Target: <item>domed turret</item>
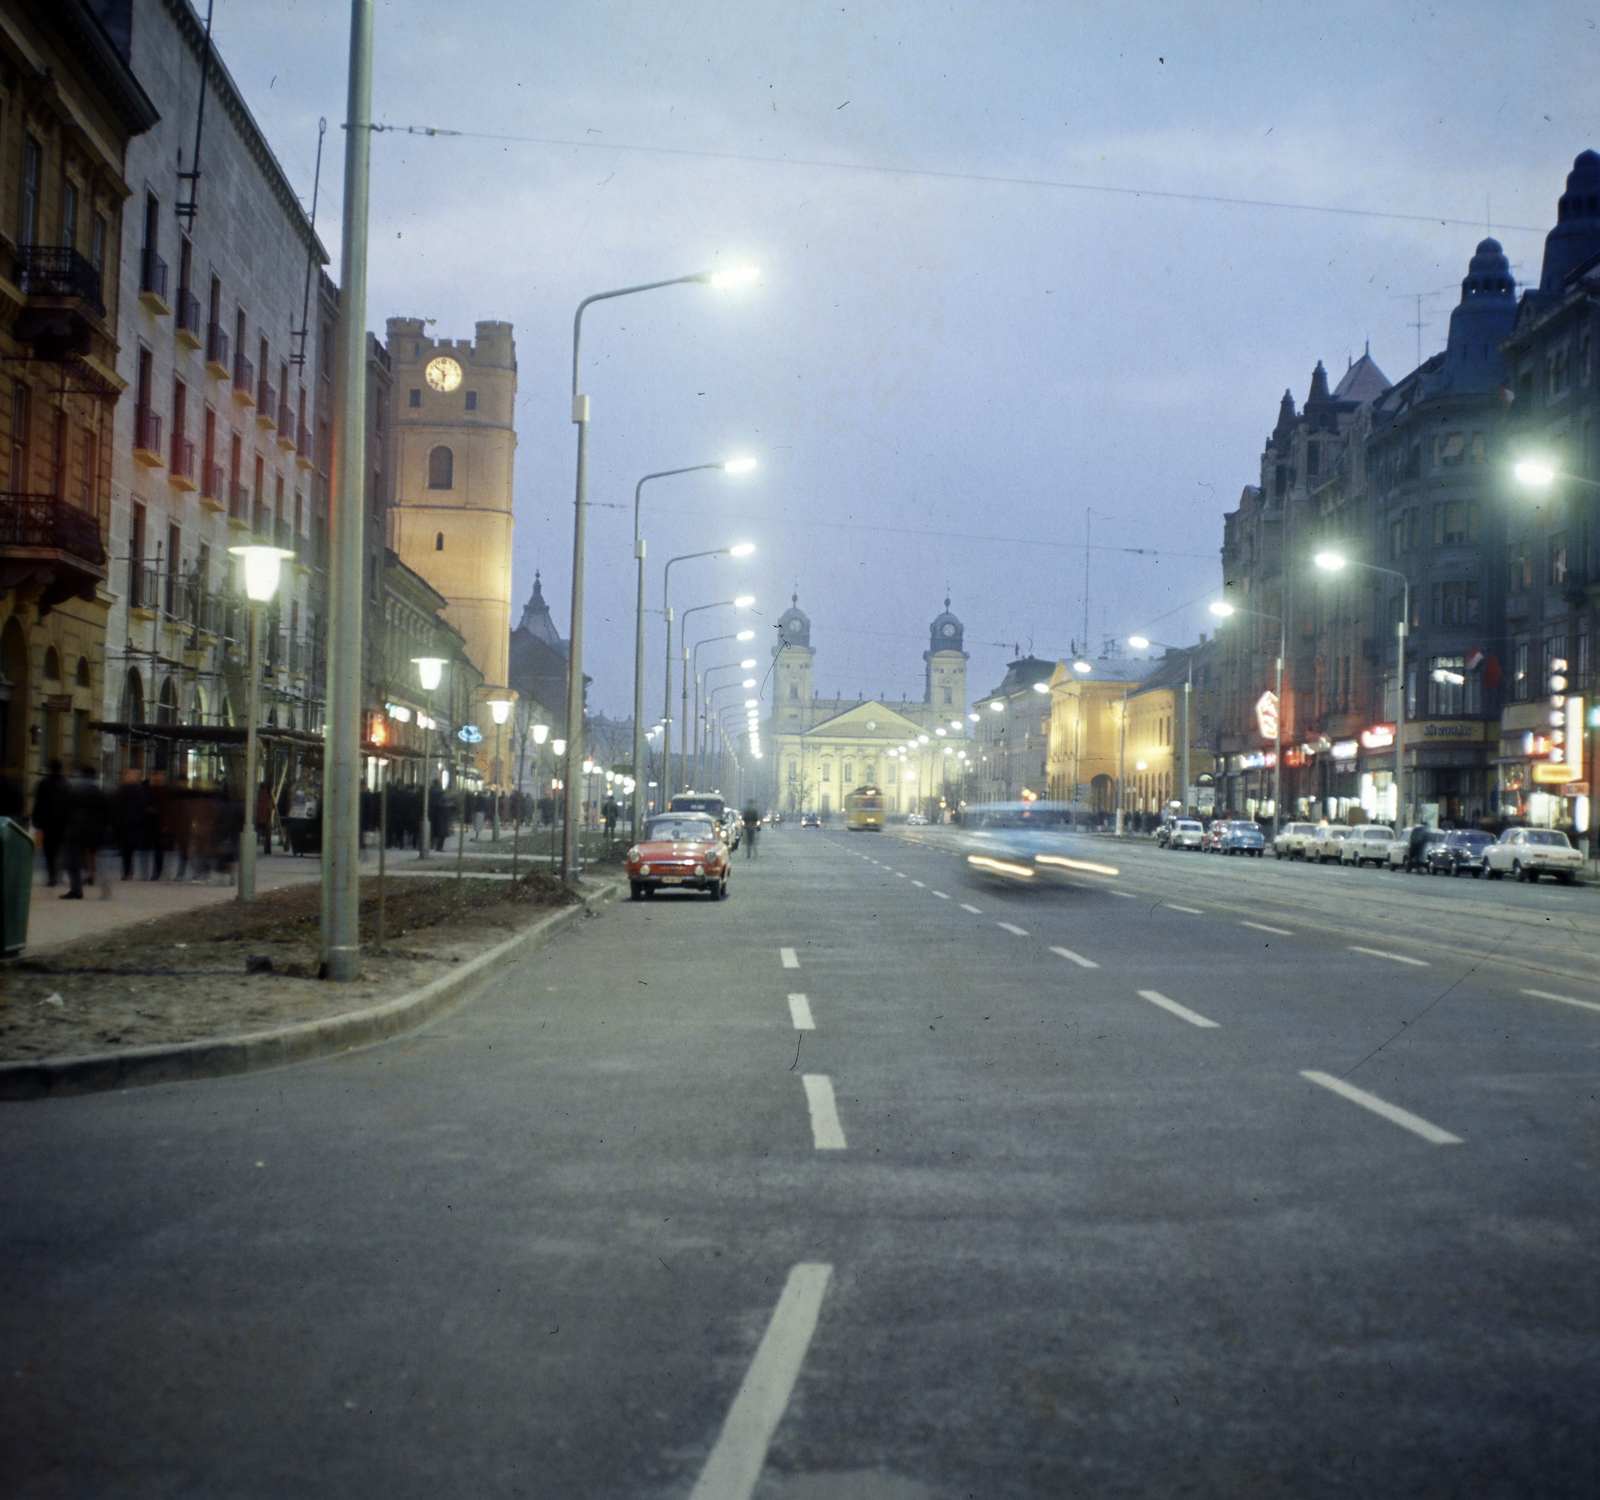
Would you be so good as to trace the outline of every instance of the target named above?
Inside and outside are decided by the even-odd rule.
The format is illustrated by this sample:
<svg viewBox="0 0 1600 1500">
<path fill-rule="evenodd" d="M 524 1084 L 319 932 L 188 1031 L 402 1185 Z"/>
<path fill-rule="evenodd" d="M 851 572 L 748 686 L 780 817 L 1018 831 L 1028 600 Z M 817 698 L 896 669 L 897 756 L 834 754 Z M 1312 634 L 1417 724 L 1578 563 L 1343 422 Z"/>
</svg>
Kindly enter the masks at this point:
<svg viewBox="0 0 1600 1500">
<path fill-rule="evenodd" d="M 1515 281 L 1501 244 L 1491 237 L 1479 242 L 1462 283 L 1461 300 L 1451 315 L 1446 357 L 1438 388 L 1456 391 L 1493 391 L 1505 377 L 1499 353 L 1499 342 L 1510 334 L 1517 311 Z"/>
<path fill-rule="evenodd" d="M 1600 252 L 1600 154 L 1587 149 L 1577 156 L 1558 205 L 1558 222 L 1546 237 L 1540 288 L 1541 293 L 1558 293 L 1576 268 Z"/>
<path fill-rule="evenodd" d="M 931 622 L 929 649 L 923 654 L 926 665 L 924 702 L 938 710 L 941 718 L 959 719 L 966 712 L 965 679 L 967 657 L 962 645 L 964 629 L 961 621 L 950 610 L 950 599 L 945 597 L 944 611 Z"/>
<path fill-rule="evenodd" d="M 810 647 L 809 631 L 810 627 L 809 617 L 798 608 L 798 593 L 791 596 L 791 608 L 782 614 L 776 624 L 779 639 L 773 650 L 774 656 L 786 646 Z"/>
<path fill-rule="evenodd" d="M 944 610 L 930 624 L 930 654 L 942 651 L 961 651 L 964 628 L 962 622 L 950 610 L 950 600 L 947 596 L 944 601 Z"/>
</svg>

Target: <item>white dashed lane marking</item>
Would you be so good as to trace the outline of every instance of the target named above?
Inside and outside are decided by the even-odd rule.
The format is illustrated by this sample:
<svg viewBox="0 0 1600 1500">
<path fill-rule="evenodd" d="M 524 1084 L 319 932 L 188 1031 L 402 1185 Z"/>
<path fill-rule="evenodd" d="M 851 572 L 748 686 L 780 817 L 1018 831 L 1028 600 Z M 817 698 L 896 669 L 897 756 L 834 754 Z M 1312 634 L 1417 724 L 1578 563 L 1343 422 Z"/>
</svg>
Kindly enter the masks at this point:
<svg viewBox="0 0 1600 1500">
<path fill-rule="evenodd" d="M 918 880 L 913 880 L 912 884 L 919 888 L 926 889 L 925 883 Z"/>
<path fill-rule="evenodd" d="M 935 889 L 931 891 L 932 895 L 940 899 L 950 899 L 946 893 Z"/>
<path fill-rule="evenodd" d="M 798 969 L 800 965 L 794 947 L 781 947 L 780 952 L 782 967 L 786 969 Z"/>
<path fill-rule="evenodd" d="M 1153 990 L 1139 990 L 1140 997 L 1177 1016 L 1194 1026 L 1204 1029 L 1218 1028 L 1219 1024 Z"/>
<path fill-rule="evenodd" d="M 1290 930 L 1252 921 L 1244 920 L 1238 925 L 1277 935 L 1288 936 L 1295 935 Z"/>
<path fill-rule="evenodd" d="M 1520 992 L 1531 997 L 1540 998 L 1572 1006 L 1600 1012 L 1600 1004 L 1575 998 L 1535 989 L 1525 989 Z"/>
<path fill-rule="evenodd" d="M 1392 1122 L 1434 1144 L 1442 1145 L 1462 1143 L 1461 1138 L 1450 1133 L 1412 1113 L 1387 1102 L 1332 1075 L 1319 1071 L 1301 1070 L 1302 1077 Z"/>
<path fill-rule="evenodd" d="M 996 925 L 1002 929 L 1020 937 L 1024 937 L 1029 935 L 1027 931 L 1013 924 L 1005 922 L 997 922 Z"/>
<path fill-rule="evenodd" d="M 1112 888 L 1110 894 L 1127 899 L 1137 899 L 1135 893 L 1119 890 Z"/>
<path fill-rule="evenodd" d="M 982 914 L 980 909 L 967 903 L 960 903 L 963 910 L 973 914 Z"/>
<path fill-rule="evenodd" d="M 1202 909 L 1195 908 L 1174 903 L 1165 903 L 1169 909 L 1185 913 L 1198 915 L 1203 913 Z"/>
<path fill-rule="evenodd" d="M 790 993 L 787 997 L 794 1027 L 798 1030 L 815 1029 L 815 1024 L 807 995 L 803 993 Z"/>
<path fill-rule="evenodd" d="M 899 871 L 894 871 L 895 877 L 904 879 L 908 878 L 904 873 Z"/>
<path fill-rule="evenodd" d="M 1086 969 L 1093 969 L 1099 967 L 1098 963 L 1064 947 L 1052 947 L 1050 951 Z"/>
<path fill-rule="evenodd" d="M 818 1150 L 845 1150 L 847 1145 L 837 1111 L 833 1086 L 828 1075 L 802 1075 L 802 1081 L 806 1094 L 813 1132 L 814 1148 Z"/>
<path fill-rule="evenodd" d="M 792 1268 L 766 1331 L 726 1417 L 721 1432 L 689 1500 L 749 1500 L 762 1471 L 773 1434 L 783 1416 L 815 1329 L 832 1267 L 823 1263 L 801 1263 Z"/>
<path fill-rule="evenodd" d="M 1426 967 L 1431 965 L 1425 961 L 1386 951 L 1355 945 L 1350 945 L 1350 951 L 1384 959 L 1411 966 Z"/>
</svg>

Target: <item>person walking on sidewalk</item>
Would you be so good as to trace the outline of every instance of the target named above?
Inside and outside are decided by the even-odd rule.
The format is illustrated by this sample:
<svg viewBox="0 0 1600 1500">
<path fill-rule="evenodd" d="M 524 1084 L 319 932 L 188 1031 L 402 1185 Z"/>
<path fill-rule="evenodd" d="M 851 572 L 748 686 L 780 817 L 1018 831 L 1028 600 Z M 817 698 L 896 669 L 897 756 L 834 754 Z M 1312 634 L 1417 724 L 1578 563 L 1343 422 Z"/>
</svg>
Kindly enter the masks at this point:
<svg viewBox="0 0 1600 1500">
<path fill-rule="evenodd" d="M 756 846 L 761 824 L 761 817 L 755 803 L 752 801 L 747 803 L 741 815 L 743 826 L 747 860 L 755 859 L 756 855 Z"/>
<path fill-rule="evenodd" d="M 56 886 L 61 851 L 70 815 L 71 790 L 62 772 L 62 761 L 52 758 L 48 764 L 48 774 L 42 778 L 35 791 L 32 819 L 35 828 L 39 831 L 46 864 L 47 886 Z"/>
<path fill-rule="evenodd" d="M 98 782 L 94 768 L 84 764 L 70 787 L 65 850 L 70 888 L 61 899 L 82 899 L 85 868 L 92 884 L 97 878 L 97 854 L 105 838 L 109 817 L 109 803 Z M 102 882 L 102 897 L 109 898 L 111 890 L 110 882 Z"/>
</svg>

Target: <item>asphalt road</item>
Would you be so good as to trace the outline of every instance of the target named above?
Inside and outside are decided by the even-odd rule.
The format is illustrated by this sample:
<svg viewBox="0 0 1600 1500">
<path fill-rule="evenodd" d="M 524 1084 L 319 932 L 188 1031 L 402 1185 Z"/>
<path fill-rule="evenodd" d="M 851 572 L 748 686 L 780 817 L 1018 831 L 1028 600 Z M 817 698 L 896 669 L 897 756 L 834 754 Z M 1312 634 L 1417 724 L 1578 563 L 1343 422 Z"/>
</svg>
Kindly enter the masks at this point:
<svg viewBox="0 0 1600 1500">
<path fill-rule="evenodd" d="M 971 1496 L 1593 1496 L 1600 1491 L 1600 1053 L 1600 894 L 1201 857 L 1097 842 L 1120 873 L 1025 891 L 975 880 L 945 829 L 876 836 L 788 828 L 770 833 L 724 903 L 674 896 L 611 910 L 499 978 L 491 991 L 409 1039 L 279 1073 L 0 1108 L 0 1494 L 33 1496 L 638 1496 L 675 1500 L 951 1500 Z"/>
</svg>

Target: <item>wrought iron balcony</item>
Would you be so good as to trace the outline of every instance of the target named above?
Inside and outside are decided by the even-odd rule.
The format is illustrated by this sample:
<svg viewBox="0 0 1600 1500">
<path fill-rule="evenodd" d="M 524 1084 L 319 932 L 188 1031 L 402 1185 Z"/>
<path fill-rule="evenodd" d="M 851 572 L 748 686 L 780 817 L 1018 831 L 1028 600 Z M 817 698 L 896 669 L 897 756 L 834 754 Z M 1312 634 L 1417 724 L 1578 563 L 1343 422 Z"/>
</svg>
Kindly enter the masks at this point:
<svg viewBox="0 0 1600 1500">
<path fill-rule="evenodd" d="M 214 322 L 209 325 L 207 333 L 206 360 L 208 366 L 215 367 L 214 373 L 221 375 L 231 369 L 231 340 L 225 330 Z"/>
<path fill-rule="evenodd" d="M 86 258 L 70 247 L 43 245 L 23 245 L 18 251 L 20 290 L 29 298 L 79 301 L 103 319 L 106 311 L 103 299 L 100 274 Z"/>
<path fill-rule="evenodd" d="M 140 561 L 130 562 L 128 576 L 128 605 L 131 610 L 154 613 L 160 603 L 161 593 L 161 575 L 159 570 Z"/>
<path fill-rule="evenodd" d="M 255 374 L 253 363 L 240 352 L 236 357 L 234 366 L 233 383 L 236 401 L 254 402 Z"/>
<path fill-rule="evenodd" d="M 278 404 L 276 391 L 263 372 L 257 385 L 256 396 L 258 408 L 258 418 L 264 417 L 270 420 L 275 420 Z"/>
<path fill-rule="evenodd" d="M 275 545 L 281 549 L 288 550 L 293 550 L 293 533 L 291 523 L 279 517 L 275 524 Z"/>
<path fill-rule="evenodd" d="M 134 449 L 136 454 L 147 454 L 157 465 L 160 461 L 162 427 L 160 414 L 147 405 L 139 405 L 134 408 Z"/>
<path fill-rule="evenodd" d="M 252 497 L 249 487 L 240 481 L 235 480 L 230 483 L 228 515 L 230 520 L 246 522 L 250 519 Z"/>
<path fill-rule="evenodd" d="M 142 298 L 153 298 L 164 307 L 166 303 L 168 271 L 167 264 L 152 247 L 146 247 L 141 253 L 139 290 Z"/>
<path fill-rule="evenodd" d="M 281 398 L 279 404 L 277 414 L 277 425 L 280 443 L 290 449 L 294 448 L 296 437 L 295 414 L 287 399 Z"/>
<path fill-rule="evenodd" d="M 17 548 L 50 549 L 69 554 L 100 569 L 104 567 L 106 558 L 100 525 L 95 516 L 55 496 L 0 491 L 0 550 Z"/>
<path fill-rule="evenodd" d="M 194 487 L 196 480 L 196 451 L 194 442 L 184 437 L 181 432 L 174 432 L 172 437 L 169 470 L 169 479 L 177 485 L 187 481 L 187 487 Z"/>
<path fill-rule="evenodd" d="M 175 328 L 180 335 L 186 335 L 186 341 L 193 347 L 199 347 L 202 327 L 201 307 L 198 298 L 188 288 L 180 288 L 177 297 Z"/>
<path fill-rule="evenodd" d="M 201 494 L 207 498 L 220 502 L 226 494 L 226 477 L 222 466 L 214 461 L 206 461 L 202 467 Z"/>
<path fill-rule="evenodd" d="M 252 529 L 259 537 L 271 539 L 273 523 L 271 511 L 265 503 L 259 499 L 254 502 L 252 514 Z"/>
</svg>

